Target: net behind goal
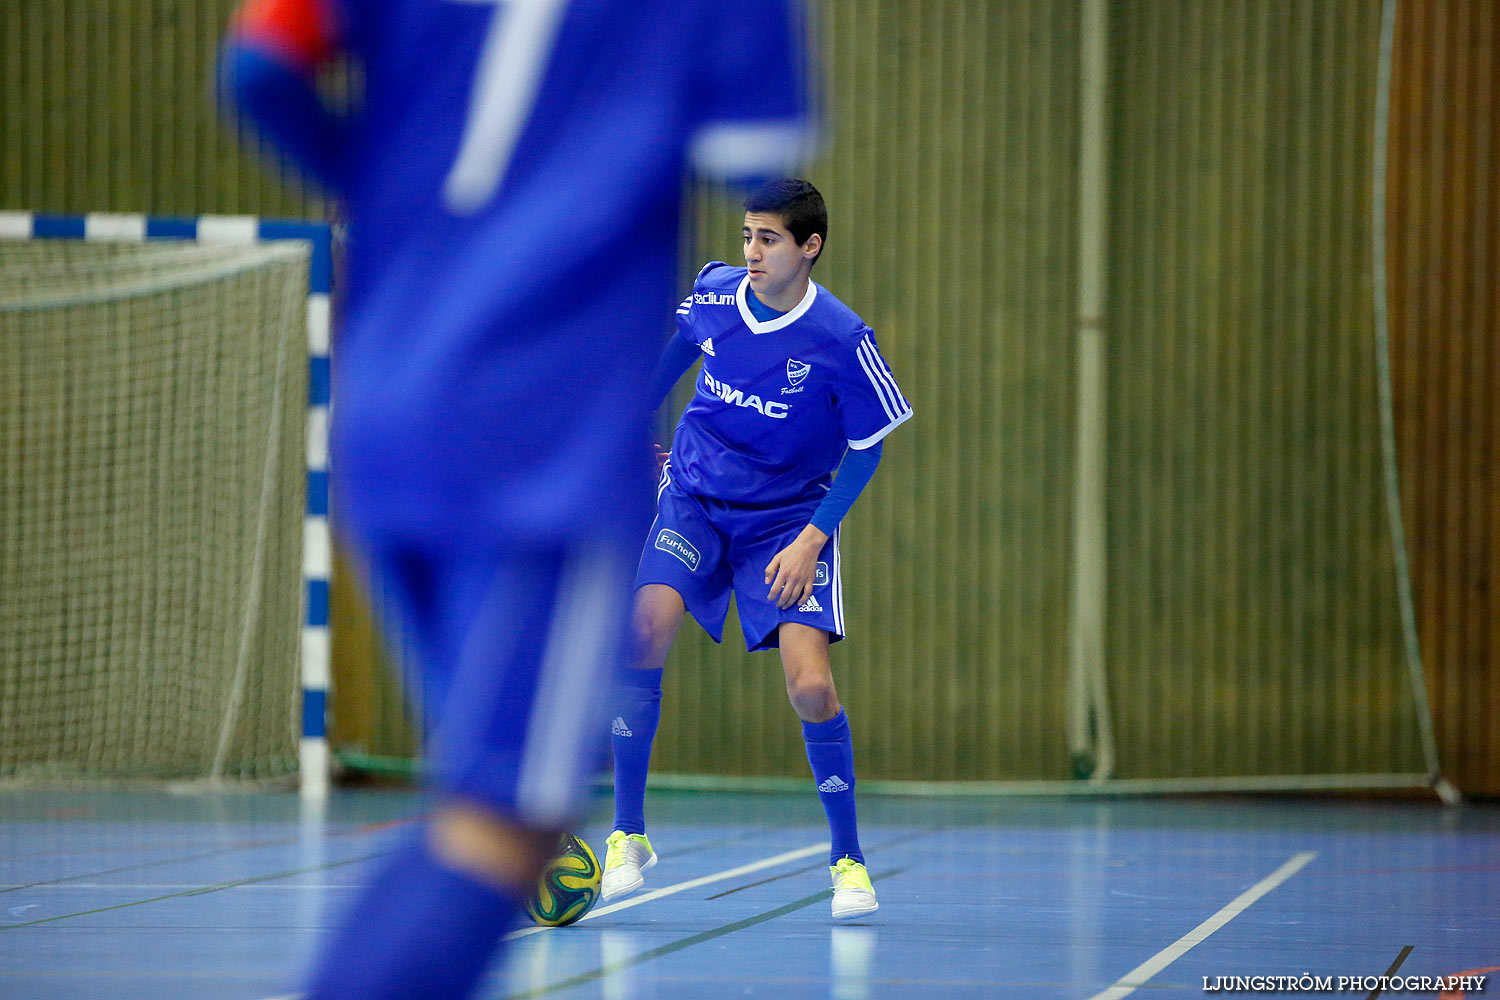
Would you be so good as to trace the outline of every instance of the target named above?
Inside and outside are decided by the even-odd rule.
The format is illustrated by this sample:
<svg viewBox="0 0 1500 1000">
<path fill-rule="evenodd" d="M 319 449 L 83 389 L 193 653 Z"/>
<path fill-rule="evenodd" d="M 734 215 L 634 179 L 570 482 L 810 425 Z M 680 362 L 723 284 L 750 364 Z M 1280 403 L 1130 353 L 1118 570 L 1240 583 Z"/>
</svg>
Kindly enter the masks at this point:
<svg viewBox="0 0 1500 1000">
<path fill-rule="evenodd" d="M 0 682 L 0 778 L 270 779 L 296 772 L 302 727 L 298 625 L 302 614 L 309 245 L 305 243 L 97 242 L 73 239 L 0 239 Z"/>
</svg>

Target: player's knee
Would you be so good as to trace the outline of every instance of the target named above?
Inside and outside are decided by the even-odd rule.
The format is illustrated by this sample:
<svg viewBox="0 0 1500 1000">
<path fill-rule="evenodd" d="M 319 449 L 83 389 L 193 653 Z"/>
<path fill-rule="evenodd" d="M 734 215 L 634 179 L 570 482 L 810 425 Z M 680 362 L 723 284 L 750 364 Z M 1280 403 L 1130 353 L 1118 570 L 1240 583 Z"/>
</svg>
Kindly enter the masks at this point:
<svg viewBox="0 0 1500 1000">
<path fill-rule="evenodd" d="M 793 679 L 789 678 L 787 682 L 787 693 L 792 707 L 803 721 L 817 723 L 833 718 L 838 713 L 838 703 L 836 691 L 832 683 L 823 679 Z"/>
<path fill-rule="evenodd" d="M 635 667 L 647 670 L 661 668 L 678 629 L 672 623 L 645 616 L 637 616 L 634 623 L 635 643 Z"/>
<path fill-rule="evenodd" d="M 473 803 L 464 801 L 452 801 L 435 810 L 428 831 L 429 843 L 434 856 L 447 867 L 464 872 L 484 882 L 512 891 L 520 891 L 532 885 L 546 860 L 548 849 L 557 836 L 555 832 L 530 829 L 509 818 Z"/>
<path fill-rule="evenodd" d="M 668 588 L 649 585 L 639 590 L 632 620 L 635 642 L 635 665 L 642 669 L 656 669 L 661 667 L 680 627 L 685 611 L 681 597 Z"/>
</svg>

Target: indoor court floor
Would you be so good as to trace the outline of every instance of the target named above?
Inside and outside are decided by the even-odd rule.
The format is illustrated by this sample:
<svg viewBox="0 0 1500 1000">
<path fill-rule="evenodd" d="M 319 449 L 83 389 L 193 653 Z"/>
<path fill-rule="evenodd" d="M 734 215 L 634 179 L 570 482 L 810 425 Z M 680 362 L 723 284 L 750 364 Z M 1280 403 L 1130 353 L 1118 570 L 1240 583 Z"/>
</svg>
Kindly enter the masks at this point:
<svg viewBox="0 0 1500 1000">
<path fill-rule="evenodd" d="M 816 795 L 654 792 L 647 801 L 650 833 L 661 858 L 642 893 L 562 929 L 520 928 L 506 965 L 491 974 L 483 998 L 928 998 L 1170 998 L 1226 993 L 1299 996 L 1327 976 L 1328 996 L 1438 996 L 1420 977 L 1486 975 L 1484 990 L 1448 990 L 1446 998 L 1500 993 L 1500 807 L 1335 797 L 1041 798 L 861 798 L 862 839 L 882 908 L 868 919 L 839 925 L 830 920 L 825 830 Z M 220 793 L 0 791 L 0 997 L 4 1000 L 252 1000 L 287 996 L 328 924 L 423 804 L 413 792 L 343 788 L 320 810 L 304 809 L 293 792 Z M 601 853 L 609 816 L 602 803 L 578 832 Z"/>
</svg>

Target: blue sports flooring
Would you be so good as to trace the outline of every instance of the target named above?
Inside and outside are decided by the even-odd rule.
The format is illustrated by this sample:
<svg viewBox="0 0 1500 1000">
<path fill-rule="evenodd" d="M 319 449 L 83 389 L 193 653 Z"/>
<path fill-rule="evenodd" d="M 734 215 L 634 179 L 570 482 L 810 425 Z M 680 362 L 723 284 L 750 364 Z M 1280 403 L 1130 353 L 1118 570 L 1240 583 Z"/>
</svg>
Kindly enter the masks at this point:
<svg viewBox="0 0 1500 1000">
<path fill-rule="evenodd" d="M 920 998 L 1164 998 L 1224 994 L 1302 995 L 1281 976 L 1312 986 L 1326 976 L 1335 996 L 1439 996 L 1419 980 L 1500 967 L 1500 807 L 1331 798 L 931 799 L 863 797 L 862 837 L 882 907 L 874 916 L 847 926 L 830 921 L 822 812 L 811 789 L 806 795 L 651 793 L 649 831 L 661 857 L 641 895 L 561 930 L 524 929 L 481 993 L 484 998 Z M 291 993 L 312 951 L 399 828 L 422 809 L 421 799 L 403 790 L 340 790 L 319 815 L 306 813 L 292 793 L 175 794 L 170 793 L 0 791 L 0 999 L 38 1000 L 66 998 L 252 1000 Z M 601 852 L 608 813 L 577 831 Z M 1490 971 L 1483 991 L 1449 991 L 1444 997 L 1500 995 L 1500 973 Z"/>
</svg>

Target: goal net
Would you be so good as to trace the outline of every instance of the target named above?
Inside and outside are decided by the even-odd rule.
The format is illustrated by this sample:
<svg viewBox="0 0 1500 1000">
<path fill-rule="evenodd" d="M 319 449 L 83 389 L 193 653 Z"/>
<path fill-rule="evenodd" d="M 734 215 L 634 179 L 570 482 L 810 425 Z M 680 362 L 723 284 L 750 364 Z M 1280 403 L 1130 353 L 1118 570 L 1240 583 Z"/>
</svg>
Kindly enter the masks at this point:
<svg viewBox="0 0 1500 1000">
<path fill-rule="evenodd" d="M 296 772 L 300 707 L 298 661 L 307 364 L 304 343 L 308 265 L 306 244 L 105 243 L 38 239 L 0 241 L 0 648 L 0 779 L 271 779 Z"/>
</svg>

